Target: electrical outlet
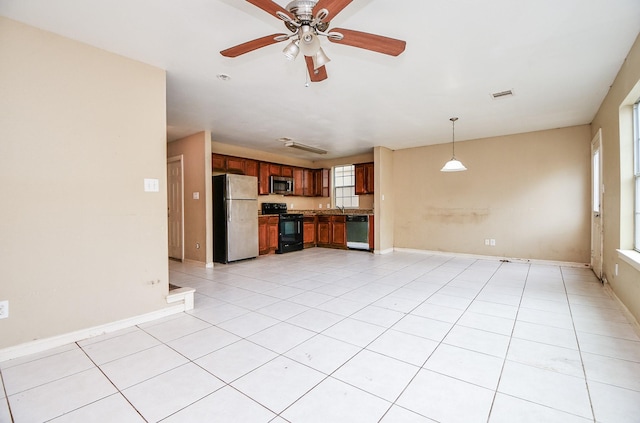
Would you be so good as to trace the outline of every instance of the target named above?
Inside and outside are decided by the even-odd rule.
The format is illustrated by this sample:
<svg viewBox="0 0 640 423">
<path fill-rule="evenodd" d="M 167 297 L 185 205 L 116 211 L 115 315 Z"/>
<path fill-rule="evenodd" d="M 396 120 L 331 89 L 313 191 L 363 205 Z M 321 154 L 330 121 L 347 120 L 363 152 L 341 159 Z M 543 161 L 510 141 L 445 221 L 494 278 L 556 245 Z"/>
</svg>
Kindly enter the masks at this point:
<svg viewBox="0 0 640 423">
<path fill-rule="evenodd" d="M 496 240 L 494 239 L 490 239 L 490 246 L 496 246 Z"/>
<path fill-rule="evenodd" d="M 6 301 L 0 301 L 0 319 L 8 318 L 9 316 L 9 304 L 8 300 L 4 300 Z"/>
<path fill-rule="evenodd" d="M 319 209 L 322 209 L 322 204 L 319 204 Z"/>
<path fill-rule="evenodd" d="M 490 240 L 489 239 L 485 239 L 484 241 L 484 245 L 487 246 L 491 245 L 490 244 Z"/>
</svg>

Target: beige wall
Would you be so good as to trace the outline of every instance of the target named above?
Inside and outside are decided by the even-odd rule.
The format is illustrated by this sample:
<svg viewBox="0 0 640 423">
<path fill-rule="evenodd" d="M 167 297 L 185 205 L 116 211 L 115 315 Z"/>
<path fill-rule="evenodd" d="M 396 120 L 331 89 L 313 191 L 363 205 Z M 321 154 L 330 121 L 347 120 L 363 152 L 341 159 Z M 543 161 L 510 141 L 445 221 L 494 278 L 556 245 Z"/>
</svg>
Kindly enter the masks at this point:
<svg viewBox="0 0 640 423">
<path fill-rule="evenodd" d="M 439 170 L 450 157 L 451 145 L 446 144 L 395 151 L 393 181 L 395 192 L 395 217 L 394 247 L 508 257 L 588 263 L 590 256 L 590 127 L 585 125 L 574 127 L 456 143 L 456 156 L 470 169 L 466 172 L 444 173 Z M 485 246 L 484 239 L 496 239 L 496 247 Z"/>
<path fill-rule="evenodd" d="M 184 193 L 184 260 L 204 263 L 212 263 L 213 259 L 212 246 L 212 207 L 211 192 L 212 187 L 211 176 L 211 132 L 205 131 L 168 143 L 167 148 L 167 154 L 168 158 L 182 155 L 184 173 L 183 177 Z M 195 192 L 199 193 L 198 199 L 192 198 Z"/>
<path fill-rule="evenodd" d="M 374 194 L 375 235 L 374 242 L 375 244 L 374 251 L 380 253 L 391 251 L 395 245 L 394 233 L 395 217 L 395 203 L 400 200 L 396 198 L 396 192 L 403 192 L 399 188 L 394 178 L 395 173 L 394 170 L 395 156 L 393 151 L 383 147 L 376 147 L 374 150 Z"/>
<path fill-rule="evenodd" d="M 592 135 L 602 128 L 603 169 L 605 189 L 603 203 L 604 241 L 604 251 L 603 274 L 616 294 L 637 319 L 640 320 L 640 272 L 619 258 L 616 249 L 633 249 L 633 163 L 631 105 L 640 98 L 640 37 L 638 37 L 610 90 L 592 123 Z M 615 274 L 615 265 L 618 265 L 618 275 Z"/>
<path fill-rule="evenodd" d="M 166 149 L 165 74 L 162 70 L 0 17 L 0 180 L 0 235 L 0 300 L 9 300 L 10 317 L 0 321 L 0 349 L 30 341 L 67 333 L 158 310 L 167 306 L 165 298 L 168 288 L 166 195 Z M 159 179 L 160 192 L 143 192 L 144 178 Z"/>
</svg>

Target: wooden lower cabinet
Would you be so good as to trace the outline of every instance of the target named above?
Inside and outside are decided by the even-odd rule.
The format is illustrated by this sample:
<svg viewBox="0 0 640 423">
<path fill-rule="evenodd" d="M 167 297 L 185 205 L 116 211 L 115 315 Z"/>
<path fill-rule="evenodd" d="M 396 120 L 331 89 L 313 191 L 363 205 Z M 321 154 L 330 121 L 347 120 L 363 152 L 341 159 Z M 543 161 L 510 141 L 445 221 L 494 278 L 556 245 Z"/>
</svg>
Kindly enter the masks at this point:
<svg viewBox="0 0 640 423">
<path fill-rule="evenodd" d="M 333 247 L 340 248 L 347 248 L 346 239 L 346 216 L 332 216 L 332 238 L 331 243 Z"/>
<path fill-rule="evenodd" d="M 331 242 L 331 216 L 317 216 L 317 237 L 316 241 L 318 246 L 329 246 Z"/>
<path fill-rule="evenodd" d="M 317 245 L 322 247 L 337 248 L 346 248 L 346 216 L 342 215 L 327 215 L 325 216 L 318 216 L 317 229 Z"/>
<path fill-rule="evenodd" d="M 258 229 L 259 241 L 259 254 L 261 255 L 273 253 L 278 249 L 278 237 L 279 233 L 278 226 L 279 219 L 278 216 L 259 216 L 258 221 L 259 225 Z"/>
<path fill-rule="evenodd" d="M 304 235 L 303 242 L 305 248 L 316 247 L 316 233 L 317 217 L 309 215 L 310 216 L 304 216 L 303 221 L 303 231 Z"/>
</svg>

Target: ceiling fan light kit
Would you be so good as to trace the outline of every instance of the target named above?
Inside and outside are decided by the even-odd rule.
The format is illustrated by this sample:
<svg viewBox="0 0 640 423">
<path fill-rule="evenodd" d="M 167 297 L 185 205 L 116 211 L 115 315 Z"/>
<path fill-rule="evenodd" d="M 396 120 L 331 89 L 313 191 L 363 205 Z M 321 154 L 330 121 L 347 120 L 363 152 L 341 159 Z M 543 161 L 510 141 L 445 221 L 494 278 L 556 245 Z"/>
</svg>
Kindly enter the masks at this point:
<svg viewBox="0 0 640 423">
<path fill-rule="evenodd" d="M 455 123 L 458 119 L 457 117 L 453 117 L 449 119 L 452 123 L 452 159 L 450 160 L 442 167 L 441 172 L 453 172 L 466 171 L 467 169 L 460 161 L 456 159 L 455 154 Z"/>
<path fill-rule="evenodd" d="M 293 40 L 284 48 L 283 53 L 288 60 L 295 60 L 299 52 L 303 52 L 311 82 L 319 82 L 328 78 L 325 66 L 330 60 L 321 47 L 319 36 L 323 36 L 332 42 L 368 50 L 393 56 L 397 56 L 405 50 L 406 45 L 405 41 L 368 33 L 344 29 L 337 31 L 326 32 L 330 25 L 330 20 L 350 4 L 352 0 L 293 0 L 284 9 L 272 0 L 245 0 L 257 7 L 283 21 L 286 27 L 292 34 L 274 34 L 243 43 L 220 52 L 225 57 L 235 57 L 266 46 L 291 39 Z"/>
</svg>

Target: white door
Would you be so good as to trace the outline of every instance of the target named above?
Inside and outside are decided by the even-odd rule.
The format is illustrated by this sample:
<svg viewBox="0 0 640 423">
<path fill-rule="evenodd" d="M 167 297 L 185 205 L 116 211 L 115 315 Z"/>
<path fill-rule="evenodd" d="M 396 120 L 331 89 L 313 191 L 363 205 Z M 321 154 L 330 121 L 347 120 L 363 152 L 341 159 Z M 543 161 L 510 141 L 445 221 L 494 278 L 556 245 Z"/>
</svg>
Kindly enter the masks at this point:
<svg viewBox="0 0 640 423">
<path fill-rule="evenodd" d="M 184 254 L 184 248 L 183 197 L 183 167 L 182 156 L 169 159 L 167 165 L 168 212 L 168 247 L 169 257 L 174 259 L 183 260 Z"/>
<path fill-rule="evenodd" d="M 592 201 L 591 214 L 592 218 L 591 245 L 591 267 L 598 278 L 602 281 L 602 266 L 603 244 L 603 225 L 602 204 L 604 188 L 602 177 L 602 163 L 601 130 L 600 128 L 592 141 L 592 190 Z"/>
</svg>

